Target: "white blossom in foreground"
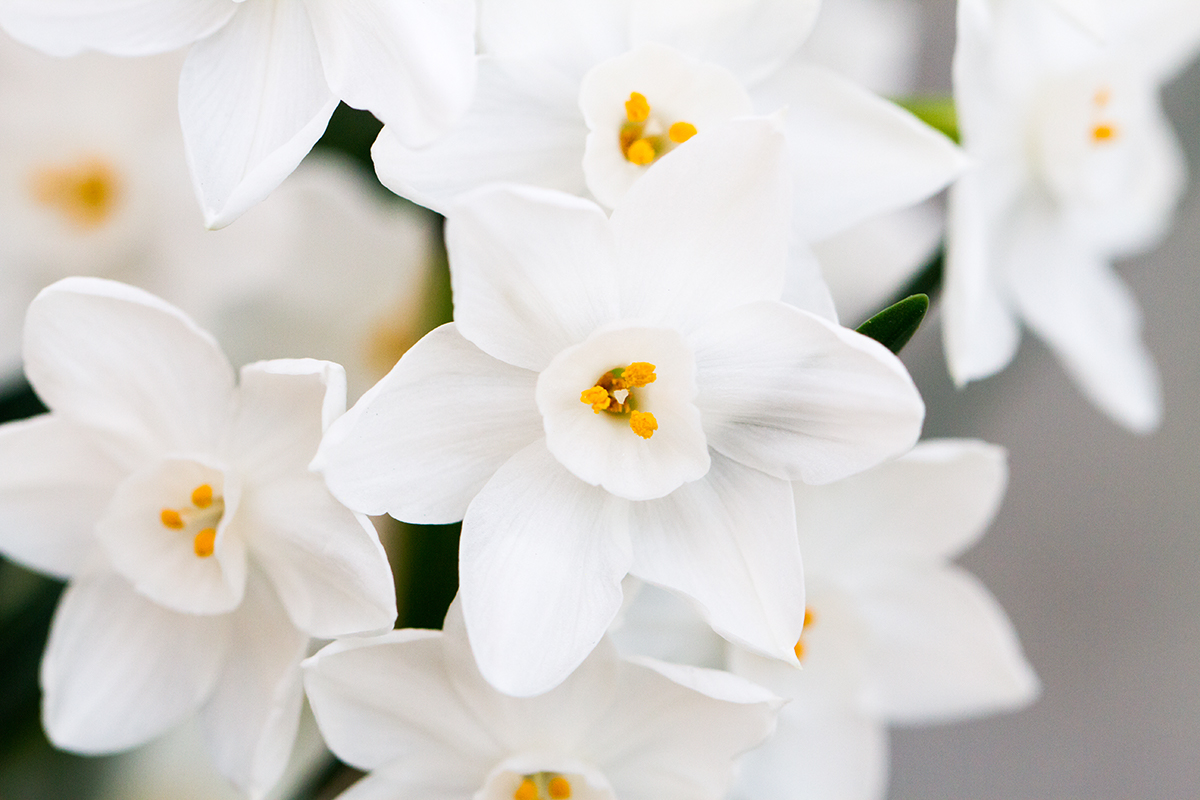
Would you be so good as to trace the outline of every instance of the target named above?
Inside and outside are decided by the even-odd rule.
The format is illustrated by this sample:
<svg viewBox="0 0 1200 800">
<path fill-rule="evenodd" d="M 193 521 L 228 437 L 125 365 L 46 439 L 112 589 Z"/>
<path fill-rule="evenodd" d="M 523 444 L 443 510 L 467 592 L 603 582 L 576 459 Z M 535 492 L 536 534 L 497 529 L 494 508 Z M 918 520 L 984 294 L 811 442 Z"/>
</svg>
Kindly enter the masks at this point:
<svg viewBox="0 0 1200 800">
<path fill-rule="evenodd" d="M 60 281 L 42 292 L 30 307 L 24 334 L 27 377 L 51 413 L 0 427 L 0 548 L 19 563 L 71 580 L 53 621 L 41 672 L 44 726 L 56 746 L 84 753 L 112 752 L 145 742 L 198 712 L 217 767 L 251 797 L 261 797 L 280 776 L 291 748 L 301 703 L 300 664 L 311 639 L 389 629 L 396 613 L 392 579 L 383 550 L 369 521 L 338 504 L 307 466 L 326 427 L 344 408 L 344 378 L 338 365 L 310 360 L 269 360 L 244 367 L 239 381 L 215 342 L 175 308 L 135 288 L 91 277 Z"/>
<path fill-rule="evenodd" d="M 631 189 L 609 218 L 599 206 L 569 195 L 526 187 L 493 187 L 465 196 L 451 211 L 447 231 L 457 321 L 427 335 L 327 433 L 314 466 L 324 472 L 334 494 L 355 510 L 421 523 L 462 522 L 460 589 L 467 629 L 483 675 L 501 690 L 518 695 L 538 694 L 561 682 L 597 644 L 621 603 L 620 582 L 628 572 L 696 598 L 719 633 L 774 657 L 790 659 L 803 619 L 803 590 L 790 480 L 823 483 L 860 471 L 910 447 L 919 432 L 924 407 L 902 364 L 879 343 L 780 302 L 789 234 L 789 212 L 783 138 L 770 121 L 748 120 L 729 125 L 655 169 Z"/>
<path fill-rule="evenodd" d="M 319 138 L 340 99 L 354 107 L 369 109 L 409 145 L 420 146 L 439 136 L 467 107 L 474 86 L 475 8 L 473 0 L 439 0 L 427 3 L 380 0 L 15 0 L 1 0 L 0 27 L 18 39 L 53 55 L 67 56 L 88 48 L 126 57 L 162 53 L 193 43 L 180 78 L 179 108 L 192 176 L 208 227 L 223 227 L 264 197 L 290 173 Z"/>
<path fill-rule="evenodd" d="M 720 649 L 711 634 L 704 634 L 694 612 L 661 590 L 642 589 L 615 635 L 622 650 L 729 668 L 791 700 L 781 711 L 776 735 L 744 758 L 733 794 L 736 800 L 768 797 L 786 800 L 881 800 L 885 795 L 887 771 L 886 725 L 949 721 L 1024 706 L 1037 695 L 1038 682 L 1003 611 L 976 578 L 948 562 L 981 537 L 1003 496 L 1006 477 L 1004 454 L 1000 447 L 969 440 L 926 441 L 904 456 L 865 473 L 822 487 L 795 485 L 797 519 L 808 593 L 805 632 L 795 647 L 803 668 L 798 670 L 733 647 Z"/>
<path fill-rule="evenodd" d="M 401 630 L 372 639 L 345 640 L 329 645 L 305 663 L 305 687 L 325 739 L 342 761 L 372 773 L 340 796 L 344 800 L 378 800 L 395 797 L 503 800 L 655 800 L 666 798 L 720 800 L 729 782 L 734 758 L 770 734 L 779 700 L 761 688 L 729 674 L 639 660 L 623 661 L 605 640 L 560 687 L 540 697 L 517 699 L 500 694 L 483 679 L 473 661 L 457 602 L 447 615 L 445 631 Z"/>
<path fill-rule="evenodd" d="M 1008 364 L 1016 352 L 1022 321 L 1054 351 L 1083 392 L 1110 417 L 1137 433 L 1156 429 L 1162 416 L 1158 372 L 1141 339 L 1141 314 L 1134 297 L 1112 269 L 1112 260 L 1149 248 L 1164 234 L 1184 184 L 1184 160 L 1156 98 L 1162 83 L 1193 53 L 1200 30 L 1200 4 L 1175 1 L 1095 5 L 1096 19 L 1111 20 L 1111 29 L 1100 35 L 1044 0 L 965 0 L 958 6 L 958 42 L 954 68 L 956 101 L 964 146 L 980 166 L 957 183 L 951 194 L 945 303 L 945 345 L 951 374 L 959 385 L 994 374 Z"/>
</svg>

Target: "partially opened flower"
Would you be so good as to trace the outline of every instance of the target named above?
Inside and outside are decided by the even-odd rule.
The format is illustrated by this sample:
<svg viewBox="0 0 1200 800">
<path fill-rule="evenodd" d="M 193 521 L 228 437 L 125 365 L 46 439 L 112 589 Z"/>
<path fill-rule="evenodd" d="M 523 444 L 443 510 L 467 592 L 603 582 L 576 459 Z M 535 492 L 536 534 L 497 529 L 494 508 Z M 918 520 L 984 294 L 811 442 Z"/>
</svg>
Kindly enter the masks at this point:
<svg viewBox="0 0 1200 800">
<path fill-rule="evenodd" d="M 500 694 L 482 678 L 471 656 L 457 603 L 447 615 L 445 631 L 401 630 L 372 639 L 343 640 L 326 647 L 305 663 L 305 686 L 325 739 L 341 760 L 372 773 L 341 795 L 344 800 L 392 797 L 485 798 L 489 800 L 646 800 L 681 797 L 720 800 L 729 784 L 734 758 L 770 734 L 778 700 L 768 692 L 730 674 L 643 661 L 621 661 L 609 642 L 603 642 L 560 687 L 540 697 L 517 699 Z"/>
<path fill-rule="evenodd" d="M 390 2 L 383 0 L 147 0 L 4 0 L 0 5 L 0 25 L 14 37 L 53 55 L 72 55 L 87 48 L 130 57 L 164 52 L 194 43 L 181 75 L 179 107 L 192 175 L 208 226 L 223 227 L 268 194 L 290 173 L 319 138 L 340 99 L 355 107 L 369 109 L 409 145 L 424 145 L 441 133 L 467 107 L 474 84 L 474 3 L 470 0 L 439 0 L 435 3 Z"/>
<path fill-rule="evenodd" d="M 540 693 L 562 681 L 600 639 L 621 603 L 620 582 L 628 572 L 696 598 L 719 633 L 775 657 L 790 659 L 803 619 L 803 588 L 789 480 L 824 483 L 873 465 L 912 446 L 923 416 L 923 405 L 901 363 L 877 342 L 779 302 L 790 235 L 783 138 L 768 120 L 734 122 L 661 165 L 636 184 L 609 217 L 597 205 L 568 195 L 534 188 L 494 187 L 465 196 L 452 210 L 447 229 L 457 320 L 427 335 L 328 432 L 316 461 L 337 496 L 355 510 L 426 524 L 463 520 L 460 560 L 462 609 L 481 671 L 498 689 L 524 695 Z"/>
<path fill-rule="evenodd" d="M 371 523 L 338 504 L 307 466 L 325 427 L 344 409 L 344 378 L 338 365 L 306 359 L 254 363 L 242 369 L 240 382 L 213 340 L 176 309 L 133 287 L 88 277 L 61 281 L 42 292 L 30 307 L 25 330 L 26 375 L 51 413 L 0 427 L 0 548 L 18 562 L 71 580 L 55 616 L 41 670 L 44 726 L 55 745 L 84 753 L 110 752 L 142 743 L 198 712 L 218 768 L 253 797 L 262 797 L 282 772 L 295 734 L 301 699 L 299 665 L 310 639 L 389 629 L 396 614 L 391 574 Z"/>
</svg>

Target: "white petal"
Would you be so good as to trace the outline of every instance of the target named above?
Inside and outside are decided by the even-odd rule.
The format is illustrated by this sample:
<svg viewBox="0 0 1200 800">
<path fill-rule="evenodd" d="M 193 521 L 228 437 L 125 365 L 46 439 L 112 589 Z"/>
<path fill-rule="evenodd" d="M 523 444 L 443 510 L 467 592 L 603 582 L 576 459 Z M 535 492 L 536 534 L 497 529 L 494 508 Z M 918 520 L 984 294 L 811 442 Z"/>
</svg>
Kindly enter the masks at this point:
<svg viewBox="0 0 1200 800">
<path fill-rule="evenodd" d="M 710 446 L 724 454 L 776 476 L 811 483 L 826 483 L 858 472 L 912 447 L 919 434 L 925 408 L 902 363 L 878 342 L 781 303 L 755 303 L 714 318 L 691 338 L 696 353 L 699 406 Z"/>
<path fill-rule="evenodd" d="M 446 523 L 461 520 L 470 501 L 511 454 L 544 435 L 534 399 L 536 374 L 496 360 L 462 338 L 453 322 L 430 333 L 405 354 L 395 368 L 330 428 L 312 466 L 322 472 L 335 496 L 352 509 L 367 514 L 389 513 L 400 520 L 422 523 Z"/>
<path fill-rule="evenodd" d="M 233 388 L 233 371 L 213 338 L 173 306 L 130 286 L 92 278 L 69 278 L 45 289 L 31 305 L 26 319 L 24 355 L 27 375 L 41 399 L 56 412 L 73 421 L 108 433 L 128 443 L 138 459 L 168 451 L 206 450 L 211 448 L 226 420 Z"/>
<path fill-rule="evenodd" d="M 226 654 L 229 624 L 226 617 L 179 614 L 153 604 L 113 573 L 94 573 L 77 578 L 69 587 L 57 610 L 39 677 L 44 694 L 43 720 L 48 736 L 56 746 L 82 753 L 111 752 L 140 744 L 166 731 L 194 712 L 210 693 Z"/>
<path fill-rule="evenodd" d="M 1018 708 L 1030 703 L 1040 691 L 1037 678 L 1022 653 L 1015 632 L 999 604 L 974 577 L 954 567 L 904 571 L 883 569 L 864 579 L 857 588 L 863 616 L 873 632 L 872 672 L 863 697 L 869 709 L 890 721 L 910 723 L 951 720 Z"/>
<path fill-rule="evenodd" d="M 694 358 L 687 343 L 674 330 L 636 327 L 602 329 L 580 345 L 562 351 L 538 377 L 536 398 L 544 420 L 547 450 L 579 479 L 626 499 L 641 500 L 664 496 L 685 482 L 698 479 L 709 469 L 709 456 L 699 413 L 693 403 L 696 394 Z M 644 361 L 655 366 L 656 379 L 648 385 L 630 390 L 626 399 L 638 412 L 653 414 L 659 428 L 647 439 L 632 430 L 629 415 L 597 411 L 580 396 L 611 370 Z"/>
<path fill-rule="evenodd" d="M 82 429 L 57 415 L 50 414 L 0 426 L 0 528 L 3 537 L 0 546 L 5 556 L 31 568 L 62 578 L 75 574 L 83 565 L 94 547 L 93 526 L 103 513 L 123 473 L 90 439 Z"/>
<path fill-rule="evenodd" d="M 754 300 L 780 299 L 790 237 L 791 187 L 787 172 L 784 138 L 775 122 L 761 119 L 735 121 L 694 138 L 661 160 L 633 187 L 611 215 L 619 250 L 618 277 L 621 282 L 621 307 L 623 315 L 688 330 L 714 314 Z"/>
<path fill-rule="evenodd" d="M 116 55 L 135 56 L 166 52 L 199 40 L 223 26 L 235 12 L 236 6 L 228 0 L 87 0 L 10 0 L 0 12 L 0 26 L 15 38 L 53 55 L 64 56 L 73 55 L 84 49 L 94 49 Z"/>
<path fill-rule="evenodd" d="M 225 226 L 263 198 L 290 174 L 323 132 L 338 102 L 326 83 L 305 5 L 294 0 L 257 0 L 240 4 L 236 15 L 220 32 L 194 45 L 184 65 L 180 85 L 180 110 L 188 161 L 208 228 Z"/>
<path fill-rule="evenodd" d="M 260 799 L 279 781 L 287 764 L 296 737 L 303 694 L 301 680 L 300 663 L 307 651 L 308 636 L 291 625 L 283 608 L 267 583 L 257 576 L 247 586 L 245 601 L 231 617 L 231 644 L 229 654 L 212 695 L 200 713 L 210 751 L 219 771 L 252 798 Z"/>
<path fill-rule="evenodd" d="M 836 324 L 839 318 L 830 286 L 823 274 L 823 268 L 812 248 L 795 236 L 789 248 L 789 254 L 781 300 L 785 303 L 817 315 Z"/>
<path fill-rule="evenodd" d="M 625 517 L 629 503 L 582 482 L 565 470 L 538 440 L 512 457 L 493 477 L 470 505 L 464 520 L 460 551 L 460 593 L 464 617 L 480 671 L 489 683 L 508 694 L 523 697 L 541 693 L 561 683 L 597 645 L 622 603 L 621 582 L 629 570 L 630 549 Z"/>
<path fill-rule="evenodd" d="M 527 187 L 497 187 L 478 190 L 463 197 L 452 207 L 446 230 L 447 247 L 451 261 L 456 323 L 461 334 L 489 355 L 512 365 L 541 371 L 560 350 L 584 340 L 595 328 L 618 318 L 618 296 L 612 275 L 616 261 L 614 244 L 607 217 L 594 203 L 560 193 Z"/>
<path fill-rule="evenodd" d="M 790 484 L 714 454 L 711 469 L 703 479 L 689 483 L 662 499 L 631 504 L 630 536 L 635 553 L 631 573 L 645 580 L 680 592 L 699 603 L 712 627 L 724 637 L 761 652 L 794 662 L 793 648 L 801 633 L 804 614 L 804 584 L 800 553 L 795 534 L 795 518 Z"/>
<path fill-rule="evenodd" d="M 338 795 L 338 800 L 394 800 L 399 797 L 418 797 L 424 800 L 459 800 L 475 796 L 485 778 L 479 778 L 474 771 L 462 769 L 458 760 L 449 757 L 444 763 L 438 763 L 436 768 L 429 768 L 427 754 L 422 761 L 426 769 L 414 770 L 406 761 L 403 766 L 387 765 L 373 771 L 356 782 L 345 791 Z"/>
<path fill-rule="evenodd" d="M 253 532 L 250 548 L 279 595 L 293 624 L 313 637 L 331 639 L 340 636 L 391 629 L 397 614 L 393 576 L 374 526 L 364 517 L 354 514 L 333 499 L 321 476 L 305 472 L 290 479 L 279 479 L 248 493 L 242 507 L 244 525 Z"/>
<path fill-rule="evenodd" d="M 479 37 L 485 53 L 506 59 L 539 61 L 579 76 L 593 65 L 628 48 L 628 7 L 623 3 L 561 3 L 544 0 L 484 0 L 480 5 Z"/>
<path fill-rule="evenodd" d="M 336 95 L 353 107 L 368 109 L 390 126 L 394 134 L 411 147 L 426 144 L 450 126 L 466 110 L 475 85 L 475 3 L 470 0 L 441 0 L 435 4 L 398 2 L 387 0 L 305 0 L 328 83 Z"/>
<path fill-rule="evenodd" d="M 952 142 L 905 111 L 824 68 L 794 62 L 778 72 L 755 92 L 756 109 L 767 112 L 786 107 L 785 118 L 795 186 L 794 225 L 805 241 L 818 241 L 875 215 L 909 206 L 941 190 L 968 167 L 968 160 Z"/>
</svg>

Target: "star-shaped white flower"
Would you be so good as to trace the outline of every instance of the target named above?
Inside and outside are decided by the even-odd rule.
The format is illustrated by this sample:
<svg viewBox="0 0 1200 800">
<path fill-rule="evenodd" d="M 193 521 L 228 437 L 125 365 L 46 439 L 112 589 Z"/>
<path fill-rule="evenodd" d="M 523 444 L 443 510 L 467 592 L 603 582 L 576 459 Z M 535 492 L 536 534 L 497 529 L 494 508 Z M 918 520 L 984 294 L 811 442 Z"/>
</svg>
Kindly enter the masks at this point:
<svg viewBox="0 0 1200 800">
<path fill-rule="evenodd" d="M 414 522 L 443 523 L 463 519 L 459 578 L 466 625 L 483 674 L 504 692 L 534 695 L 561 682 L 597 643 L 622 602 L 620 583 L 628 572 L 695 597 L 720 633 L 777 658 L 790 658 L 803 621 L 803 588 L 789 480 L 824 483 L 866 468 L 913 445 L 924 408 L 902 364 L 877 342 L 780 302 L 790 230 L 784 138 L 770 121 L 748 120 L 728 125 L 641 179 L 608 217 L 599 206 L 569 195 L 534 188 L 494 187 L 465 196 L 452 210 L 447 230 L 457 320 L 430 333 L 328 433 L 316 461 L 337 497 L 356 510 Z"/>
<path fill-rule="evenodd" d="M 684 797 L 696 800 L 720 800 L 729 782 L 735 757 L 769 735 L 779 700 L 768 692 L 733 675 L 642 660 L 625 662 L 605 640 L 560 687 L 540 697 L 516 699 L 499 693 L 484 680 L 472 660 L 457 602 L 447 615 L 445 631 L 401 630 L 373 639 L 344 640 L 330 645 L 305 662 L 305 686 L 325 739 L 341 760 L 371 773 L 341 796 L 344 800 L 391 797 L 481 798 L 490 800 L 601 800 Z"/>
<path fill-rule="evenodd" d="M 0 427 L 0 549 L 18 562 L 71 580 L 53 622 L 41 672 L 44 726 L 55 745 L 80 752 L 109 752 L 142 743 L 199 712 L 218 768 L 253 797 L 260 797 L 279 779 L 294 738 L 301 700 L 299 665 L 310 639 L 388 629 L 396 614 L 392 578 L 381 546 L 369 521 L 338 504 L 307 466 L 326 427 L 344 408 L 344 376 L 336 364 L 309 360 L 264 361 L 242 368 L 240 383 L 215 342 L 175 308 L 135 288 L 94 278 L 72 278 L 46 288 L 30 306 L 25 332 L 26 375 L 51 413 Z"/>
<path fill-rule="evenodd" d="M 264 197 L 290 173 L 319 138 L 340 99 L 357 108 L 368 108 L 409 145 L 420 146 L 440 135 L 468 106 L 475 78 L 475 8 L 473 0 L 438 0 L 432 3 L 375 0 L 4 0 L 0 5 L 0 26 L 14 37 L 53 55 L 71 55 L 88 48 L 126 57 L 164 52 L 194 43 L 181 74 L 179 107 L 193 180 L 209 227 L 225 226 Z"/>
</svg>

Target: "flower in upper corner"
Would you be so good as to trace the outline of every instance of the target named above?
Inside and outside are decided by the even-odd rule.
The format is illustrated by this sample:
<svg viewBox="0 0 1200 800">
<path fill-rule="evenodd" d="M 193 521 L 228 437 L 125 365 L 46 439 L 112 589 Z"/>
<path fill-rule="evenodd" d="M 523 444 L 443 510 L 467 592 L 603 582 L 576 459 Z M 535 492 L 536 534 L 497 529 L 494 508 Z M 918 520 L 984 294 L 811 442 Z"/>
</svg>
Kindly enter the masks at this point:
<svg viewBox="0 0 1200 800">
<path fill-rule="evenodd" d="M 1094 24 L 1087 27 L 1046 0 L 966 0 L 959 5 L 954 85 L 963 145 L 980 166 L 952 188 L 949 218 L 944 335 L 950 372 L 959 385 L 995 374 L 1014 358 L 1022 321 L 1055 352 L 1084 393 L 1111 418 L 1135 432 L 1149 432 L 1161 422 L 1161 399 L 1157 369 L 1141 338 L 1141 314 L 1134 297 L 1112 269 L 1112 260 L 1147 249 L 1164 235 L 1184 184 L 1185 162 L 1157 100 L 1160 85 L 1192 55 L 1200 38 L 1200 4 L 1175 0 L 1095 6 Z M 1090 28 L 1107 19 L 1113 25 L 1103 36 Z"/>
<path fill-rule="evenodd" d="M 502 691 L 525 695 L 543 692 L 563 680 L 597 643 L 622 602 L 620 584 L 627 572 L 676 589 L 701 602 L 716 630 L 761 652 L 790 660 L 803 618 L 802 570 L 795 536 L 790 480 L 824 483 L 867 468 L 912 446 L 920 427 L 924 407 L 902 364 L 877 342 L 780 302 L 790 229 L 783 137 L 768 120 L 733 123 L 661 165 L 632 188 L 609 218 L 599 206 L 569 195 L 525 187 L 487 187 L 465 197 L 452 209 L 446 229 L 457 320 L 428 334 L 327 433 L 315 462 L 340 500 L 359 511 L 421 523 L 462 522 L 460 585 L 466 625 L 483 674 Z"/>
<path fill-rule="evenodd" d="M 17 39 L 54 55 L 72 55 L 88 48 L 126 57 L 160 53 L 194 43 L 181 74 L 179 107 L 193 180 L 209 228 L 227 225 L 273 190 L 295 167 L 321 135 L 339 100 L 372 111 L 409 145 L 420 146 L 437 137 L 468 107 L 475 75 L 475 6 L 473 0 L 438 0 L 434 4 L 384 0 L 160 0 L 3 0 L 0 4 L 0 27 Z"/>
<path fill-rule="evenodd" d="M 805 631 L 796 644 L 801 670 L 723 644 L 703 629 L 693 610 L 661 590 L 643 588 L 613 635 L 622 651 L 728 668 L 791 700 L 780 712 L 776 735 L 743 759 L 732 795 L 735 800 L 770 797 L 786 800 L 882 800 L 887 790 L 887 725 L 938 723 L 1023 707 L 1035 698 L 1039 684 L 1002 609 L 977 579 L 948 562 L 979 539 L 997 510 L 1006 482 L 1005 454 L 1000 447 L 970 440 L 925 441 L 900 458 L 862 474 L 824 487 L 796 485 L 796 511 L 807 585 Z"/>
<path fill-rule="evenodd" d="M 252 797 L 261 797 L 281 775 L 291 749 L 301 704 L 299 664 L 311 639 L 390 629 L 396 612 L 391 572 L 371 522 L 338 504 L 307 466 L 327 425 L 345 408 L 344 376 L 336 364 L 310 360 L 272 360 L 243 367 L 240 382 L 214 341 L 175 308 L 134 287 L 93 278 L 71 278 L 48 287 L 32 302 L 26 319 L 24 355 L 28 379 L 51 413 L 0 427 L 0 550 L 20 563 L 71 580 L 53 621 L 41 670 L 44 726 L 55 745 L 83 753 L 111 752 L 140 744 L 198 713 L 218 769 Z"/>
<path fill-rule="evenodd" d="M 448 613 L 444 631 L 401 630 L 373 639 L 344 640 L 330 645 L 305 662 L 305 687 L 325 740 L 342 761 L 371 773 L 341 796 L 345 798 L 407 797 L 480 798 L 491 800 L 613 800 L 617 798 L 682 798 L 720 800 L 729 782 L 735 757 L 770 735 L 778 699 L 767 691 L 733 675 L 642 660 L 621 660 L 607 640 L 558 688 L 540 697 L 516 699 L 501 694 L 483 680 L 472 659 L 457 602 Z"/>
</svg>

